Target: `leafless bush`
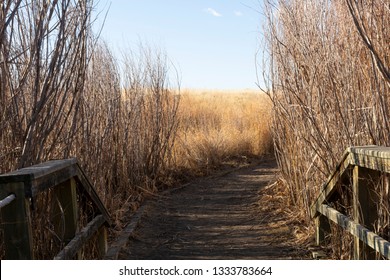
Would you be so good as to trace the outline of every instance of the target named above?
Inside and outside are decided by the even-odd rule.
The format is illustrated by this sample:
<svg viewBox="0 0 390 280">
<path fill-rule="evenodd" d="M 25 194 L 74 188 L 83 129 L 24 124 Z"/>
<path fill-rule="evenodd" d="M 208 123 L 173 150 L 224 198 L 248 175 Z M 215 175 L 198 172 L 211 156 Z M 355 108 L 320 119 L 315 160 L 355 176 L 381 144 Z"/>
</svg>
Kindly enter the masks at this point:
<svg viewBox="0 0 390 280">
<path fill-rule="evenodd" d="M 92 1 L 74 1 L 70 0 L 56 1 L 44 1 L 4 0 L 0 5 L 0 173 L 38 163 L 53 158 L 65 158 L 70 156 L 70 149 L 66 147 L 67 142 L 74 134 L 72 123 L 77 123 L 80 106 L 80 99 L 84 93 L 85 77 L 89 57 L 90 17 L 92 6 Z M 53 245 L 50 230 L 44 226 L 47 216 L 34 217 L 33 230 L 33 236 L 45 239 L 47 247 L 37 239 L 34 247 L 38 256 L 46 254 L 45 250 Z M 36 208 L 43 212 L 54 201 L 50 201 L 50 193 L 37 198 Z M 46 230 L 46 234 L 40 235 L 42 229 Z"/>
<path fill-rule="evenodd" d="M 141 43 L 137 52 L 132 51 L 124 52 L 123 59 L 124 63 L 123 68 L 123 78 L 124 90 L 122 96 L 124 104 L 124 111 L 122 115 L 123 119 L 124 145 L 123 149 L 125 158 L 128 162 L 127 166 L 129 183 L 135 184 L 146 183 L 153 189 L 153 185 L 164 170 L 169 162 L 174 138 L 177 128 L 177 113 L 179 101 L 179 93 L 169 89 L 170 88 L 168 76 L 169 70 L 168 60 L 165 53 Z"/>
<path fill-rule="evenodd" d="M 156 52 L 145 45 L 140 48 L 139 56 L 126 56 L 123 68 L 105 44 L 95 38 L 91 30 L 91 13 L 94 1 L 45 1 L 5 0 L 0 5 L 0 173 L 6 172 L 55 158 L 77 157 L 119 226 L 126 207 L 136 208 L 144 193 L 153 192 L 166 174 L 177 125 L 176 113 L 179 99 L 177 94 L 169 90 L 167 58 L 163 52 Z M 34 232 L 37 257 L 45 258 L 53 256 L 52 248 L 57 236 L 48 230 L 47 219 L 54 210 L 49 206 L 56 203 L 48 192 L 38 198 L 34 218 Z M 45 239 L 47 244 L 40 246 Z"/>
<path fill-rule="evenodd" d="M 0 173 L 33 164 L 56 156 L 57 147 L 69 132 L 67 124 L 74 117 L 77 112 L 78 101 L 83 90 L 87 60 L 87 42 L 92 1 L 39 1 L 7 0 L 2 2 L 0 14 L 0 71 L 1 75 L 0 90 L 1 109 L 0 122 L 1 142 L 2 146 L 0 154 Z"/>
<path fill-rule="evenodd" d="M 328 1 L 324 0 L 296 1 L 276 0 L 278 1 L 264 1 L 265 11 L 267 19 L 267 47 L 269 62 L 268 93 L 274 104 L 273 128 L 276 154 L 282 174 L 290 191 L 291 200 L 305 210 L 307 219 L 309 219 L 309 207 L 315 198 L 322 184 L 334 169 L 344 150 L 349 146 L 374 144 L 388 146 L 390 142 L 388 99 L 389 94 L 390 34 L 390 10 L 387 1 Z"/>
<path fill-rule="evenodd" d="M 91 178 L 92 182 L 98 189 L 103 201 L 113 206 L 117 196 L 116 192 L 118 187 L 126 185 L 121 178 L 127 175 L 121 173 L 121 152 L 119 149 L 119 143 L 121 136 L 121 114 L 122 106 L 120 82 L 120 77 L 117 63 L 115 58 L 104 42 L 98 41 L 91 52 L 91 56 L 89 62 L 87 71 L 84 91 L 79 101 L 79 106 L 77 118 L 71 125 L 72 137 L 68 138 L 65 148 L 70 149 L 70 153 L 74 156 L 78 158 L 83 167 Z M 125 191 L 124 196 L 129 194 Z M 109 207 L 114 211 L 116 208 Z"/>
</svg>

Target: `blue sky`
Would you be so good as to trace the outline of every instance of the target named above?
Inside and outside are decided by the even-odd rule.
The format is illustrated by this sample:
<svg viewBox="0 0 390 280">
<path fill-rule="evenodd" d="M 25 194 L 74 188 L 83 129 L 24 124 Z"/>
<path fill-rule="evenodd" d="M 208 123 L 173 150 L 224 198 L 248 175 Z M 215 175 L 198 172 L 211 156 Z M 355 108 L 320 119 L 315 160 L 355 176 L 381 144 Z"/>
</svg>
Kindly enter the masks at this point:
<svg viewBox="0 0 390 280">
<path fill-rule="evenodd" d="M 260 28 L 260 14 L 256 11 L 260 8 L 257 0 L 160 0 L 99 0 L 96 11 L 103 11 L 96 24 L 100 24 L 105 12 L 109 9 L 102 33 L 102 37 L 116 53 L 126 47 L 136 47 L 140 40 L 165 50 L 169 58 L 178 70 L 181 80 L 181 88 L 235 89 L 256 88 L 256 82 L 255 55 L 259 45 L 261 33 Z"/>
</svg>

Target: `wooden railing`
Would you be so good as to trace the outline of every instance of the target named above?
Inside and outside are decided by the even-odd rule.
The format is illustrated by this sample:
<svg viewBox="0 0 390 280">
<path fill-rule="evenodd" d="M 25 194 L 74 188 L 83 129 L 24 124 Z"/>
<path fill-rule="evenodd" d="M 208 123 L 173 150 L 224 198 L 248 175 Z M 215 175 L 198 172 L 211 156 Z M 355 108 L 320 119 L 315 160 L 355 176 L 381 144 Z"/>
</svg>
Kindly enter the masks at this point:
<svg viewBox="0 0 390 280">
<path fill-rule="evenodd" d="M 54 192 L 58 206 L 54 211 L 58 212 L 53 217 L 58 220 L 53 222 L 54 232 L 58 231 L 55 225 L 61 225 L 61 238 L 64 245 L 53 259 L 68 259 L 77 258 L 77 254 L 86 242 L 93 236 L 98 235 L 97 241 L 100 254 L 104 255 L 107 249 L 107 234 L 106 227 L 111 225 L 111 218 L 96 192 L 75 158 L 63 160 L 55 160 L 14 171 L 0 176 L 0 200 L 7 197 L 5 205 L 1 209 L 1 219 L 6 259 L 34 259 L 34 246 L 32 222 L 32 214 L 36 210 L 35 200 L 40 193 L 47 192 Z M 78 200 L 81 196 L 93 209 L 93 215 L 88 223 L 83 229 L 79 229 L 79 217 Z"/>
<path fill-rule="evenodd" d="M 348 232 L 353 235 L 354 240 L 353 259 L 376 259 L 378 254 L 385 258 L 390 259 L 390 242 L 386 240 L 374 232 L 375 224 L 379 217 L 378 210 L 378 206 L 383 199 L 382 195 L 386 195 L 389 200 L 389 177 L 386 175 L 390 173 L 390 148 L 375 146 L 365 146 L 363 147 L 352 147 L 347 149 L 335 171 L 328 179 L 318 197 L 311 207 L 311 216 L 316 220 L 316 240 L 318 245 L 323 244 L 331 232 L 330 221 L 334 222 Z M 340 205 L 339 201 L 351 201 L 351 205 Z M 377 190 L 380 184 L 382 193 Z M 389 214 L 390 209 L 385 209 Z"/>
</svg>

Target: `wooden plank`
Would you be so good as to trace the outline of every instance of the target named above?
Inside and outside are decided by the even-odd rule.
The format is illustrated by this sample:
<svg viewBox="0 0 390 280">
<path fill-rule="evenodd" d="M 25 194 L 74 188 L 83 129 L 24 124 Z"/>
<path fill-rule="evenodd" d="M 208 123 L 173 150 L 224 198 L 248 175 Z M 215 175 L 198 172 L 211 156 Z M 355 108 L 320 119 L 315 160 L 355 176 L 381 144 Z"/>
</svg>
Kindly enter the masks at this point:
<svg viewBox="0 0 390 280">
<path fill-rule="evenodd" d="M 25 197 L 35 197 L 40 192 L 52 187 L 60 184 L 77 175 L 78 176 L 78 180 L 84 187 L 91 200 L 95 203 L 98 208 L 105 217 L 110 226 L 112 223 L 110 216 L 108 212 L 85 174 L 78 164 L 76 158 L 72 158 L 70 159 L 50 161 L 36 165 L 11 172 L 6 174 L 0 175 L 0 183 L 17 182 L 24 182 L 25 190 Z"/>
<path fill-rule="evenodd" d="M 66 160 L 59 160 L 51 161 L 30 167 L 21 169 L 14 172 L 8 173 L 0 176 L 1 178 L 0 183 L 3 181 L 7 182 L 10 181 L 21 181 L 25 183 L 25 192 L 27 197 L 35 197 L 38 193 L 50 188 L 58 185 L 77 175 L 79 181 L 86 191 L 90 198 L 105 217 L 110 226 L 112 223 L 110 216 L 104 205 L 97 194 L 92 185 L 83 171 L 77 163 L 77 159 L 74 158 Z"/>
<path fill-rule="evenodd" d="M 0 196 L 3 197 L 11 193 L 15 194 L 16 198 L 13 202 L 1 209 L 1 218 L 4 235 L 5 257 L 6 259 L 15 260 L 23 260 L 34 259 L 30 209 L 29 200 L 25 198 L 24 182 L 13 182 L 6 184 L 0 184 Z"/>
<path fill-rule="evenodd" d="M 4 174 L 0 175 L 0 183 L 15 182 L 19 182 L 27 180 L 35 180 L 55 172 L 66 168 L 77 163 L 77 158 L 70 158 L 72 159 L 55 160 L 49 161 L 39 164 L 17 170 Z"/>
<path fill-rule="evenodd" d="M 378 220 L 377 205 L 379 202 L 379 197 L 375 190 L 375 184 L 379 181 L 381 174 L 380 172 L 358 166 L 355 166 L 353 172 L 353 205 L 354 221 L 364 226 L 368 229 L 372 231 L 374 230 L 374 223 Z M 354 259 L 375 259 L 376 255 L 374 251 L 369 248 L 355 236 L 354 249 Z"/>
<path fill-rule="evenodd" d="M 377 252 L 386 258 L 390 260 L 390 242 L 384 239 L 378 235 L 359 224 L 353 221 L 333 208 L 327 205 L 323 204 L 317 209 L 321 214 L 327 217 L 334 222 L 353 235 L 357 237 Z"/>
<path fill-rule="evenodd" d="M 319 246 L 324 245 L 327 235 L 329 235 L 331 232 L 330 226 L 329 219 L 323 215 L 319 215 L 315 218 L 316 228 L 316 244 Z"/>
<path fill-rule="evenodd" d="M 381 147 L 361 148 L 351 147 L 349 149 L 351 153 L 351 164 L 363 167 L 374 170 L 377 170 L 383 172 L 390 173 L 390 148 Z"/>
<path fill-rule="evenodd" d="M 112 226 L 113 224 L 111 217 L 104 205 L 100 199 L 97 193 L 85 174 L 79 165 L 77 163 L 77 176 L 76 178 L 83 187 L 86 192 L 91 200 L 92 200 L 103 215 L 108 225 Z"/>
<path fill-rule="evenodd" d="M 14 195 L 13 193 L 9 195 L 8 196 L 1 200 L 0 201 L 0 208 L 2 208 L 6 206 L 12 202 L 12 201 L 16 199 L 15 193 Z"/>
<path fill-rule="evenodd" d="M 20 182 L 24 182 L 25 192 L 25 196 L 31 198 L 36 196 L 39 192 L 63 182 L 74 176 L 76 171 L 75 166 L 77 162 L 77 158 L 73 158 L 69 159 L 61 160 L 56 160 L 50 161 L 29 167 L 24 168 L 8 173 L 0 175 L 0 183 Z"/>
<path fill-rule="evenodd" d="M 390 161 L 389 159 L 379 158 L 373 157 L 368 155 L 354 154 L 354 159 L 355 165 L 363 167 L 374 170 L 390 173 Z"/>
<path fill-rule="evenodd" d="M 324 185 L 317 198 L 311 206 L 310 208 L 311 212 L 311 217 L 315 219 L 318 215 L 318 213 L 317 208 L 323 204 L 334 192 L 335 191 L 335 187 L 342 177 L 345 172 L 345 171 L 349 169 L 351 164 L 351 159 L 350 155 L 348 151 L 346 151 L 343 156 L 341 161 L 337 167 L 336 167 L 335 171 L 328 179 Z"/>
<path fill-rule="evenodd" d="M 107 252 L 108 246 L 107 237 L 108 233 L 107 232 L 107 228 L 104 226 L 98 230 L 98 247 L 100 258 L 103 259 Z"/>
<path fill-rule="evenodd" d="M 53 220 L 54 230 L 56 234 L 60 239 L 60 243 L 58 245 L 57 251 L 63 248 L 63 246 L 67 244 L 74 238 L 76 233 L 78 230 L 78 214 L 77 201 L 76 184 L 75 180 L 72 178 L 67 181 L 59 185 L 54 189 L 54 193 L 58 202 L 52 211 L 53 213 Z"/>
<path fill-rule="evenodd" d="M 31 197 L 35 197 L 39 193 L 51 188 L 55 187 L 67 181 L 71 178 L 75 177 L 77 174 L 77 166 L 74 164 L 66 167 L 62 169 L 56 170 L 51 173 L 45 174 L 45 175 L 31 181 Z"/>
<path fill-rule="evenodd" d="M 149 207 L 148 204 L 143 204 L 132 217 L 129 223 L 121 232 L 121 233 L 113 243 L 112 242 L 109 249 L 108 249 L 104 259 L 109 260 L 117 260 L 121 249 L 125 246 L 129 239 L 129 238 L 133 233 L 139 224 L 142 216 L 146 212 Z"/>
<path fill-rule="evenodd" d="M 367 155 L 371 157 L 386 159 L 390 159 L 390 147 L 377 146 L 373 145 L 368 145 L 370 146 L 360 146 L 350 147 L 346 150 L 350 153 L 354 154 Z"/>
<path fill-rule="evenodd" d="M 105 217 L 104 219 L 103 215 L 98 215 L 84 228 L 66 245 L 62 251 L 58 253 L 54 260 L 61 260 L 72 259 L 82 247 L 100 228 L 105 222 Z"/>
</svg>

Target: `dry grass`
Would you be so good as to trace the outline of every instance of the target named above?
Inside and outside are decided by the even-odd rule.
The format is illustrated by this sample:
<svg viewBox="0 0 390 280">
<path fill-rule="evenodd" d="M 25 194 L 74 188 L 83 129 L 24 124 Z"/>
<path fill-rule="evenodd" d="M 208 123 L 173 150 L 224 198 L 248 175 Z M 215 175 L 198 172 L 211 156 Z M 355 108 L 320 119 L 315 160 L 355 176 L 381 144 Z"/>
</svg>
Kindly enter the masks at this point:
<svg viewBox="0 0 390 280">
<path fill-rule="evenodd" d="M 390 146 L 390 121 L 389 106 L 390 86 L 389 64 L 390 12 L 386 1 L 332 1 L 314 0 L 308 1 L 288 0 L 264 0 L 264 10 L 267 21 L 265 32 L 267 39 L 267 78 L 269 93 L 274 105 L 274 111 L 272 125 L 275 144 L 275 153 L 291 202 L 302 210 L 306 222 L 311 223 L 309 209 L 326 179 L 333 172 L 347 146 L 373 145 Z M 386 238 L 390 222 L 389 208 L 390 200 L 384 186 L 380 192 L 383 201 L 377 206 L 381 217 L 375 224 L 378 233 Z M 340 240 L 335 234 L 333 246 L 339 246 Z M 346 246 L 336 254 L 336 258 L 343 256 Z"/>
<path fill-rule="evenodd" d="M 288 227 L 291 232 L 291 238 L 285 242 L 286 244 L 291 246 L 302 252 L 302 256 L 308 255 L 309 247 L 314 243 L 315 229 L 305 222 L 305 217 L 304 212 L 299 209 L 299 206 L 291 204 L 291 200 L 289 200 L 288 188 L 286 188 L 286 184 L 279 178 L 276 182 L 264 188 L 259 191 L 259 200 L 257 204 L 260 213 L 268 213 L 269 218 L 276 221 L 276 227 Z"/>
<path fill-rule="evenodd" d="M 108 46 L 96 39 L 89 24 L 94 21 L 90 18 L 94 1 L 75 2 L 70 0 L 57 2 L 17 0 L 6 0 L 3 13 L 6 17 L 0 15 L 0 31 L 4 35 L 0 43 L 1 68 L 0 77 L 0 173 L 6 173 L 13 170 L 54 159 L 77 157 L 119 228 L 126 211 L 137 209 L 146 195 L 156 192 L 161 183 L 174 183 L 186 171 L 193 175 L 201 174 L 229 159 L 257 156 L 273 151 L 269 129 L 270 103 L 266 96 L 253 92 L 216 92 L 184 91 L 179 105 L 179 96 L 168 80 L 169 61 L 164 53 L 141 43 L 138 50 L 124 50 L 121 62 L 113 55 Z M 42 258 L 51 258 L 53 253 L 42 244 L 55 238 L 56 233 L 49 233 L 37 217 L 34 228 L 35 234 L 40 236 L 42 240 L 35 240 L 36 255 Z M 53 209 L 46 209 L 53 198 L 43 199 L 49 194 L 39 194 L 41 203 L 35 205 L 48 213 L 41 220 L 53 214 Z M 39 235 L 41 228 L 45 235 Z"/>
<path fill-rule="evenodd" d="M 271 110 L 271 102 L 267 96 L 255 91 L 242 91 L 190 90 L 183 90 L 178 114 L 179 126 L 173 152 L 175 168 L 180 170 L 187 169 L 193 174 L 205 172 L 218 166 L 228 160 L 243 160 L 250 157 L 257 157 L 272 152 L 272 141 L 269 126 Z"/>
</svg>

